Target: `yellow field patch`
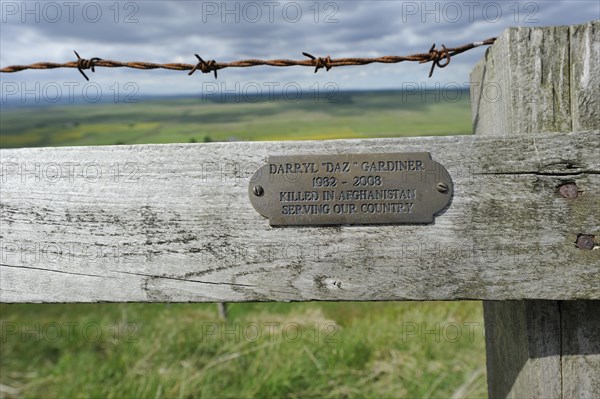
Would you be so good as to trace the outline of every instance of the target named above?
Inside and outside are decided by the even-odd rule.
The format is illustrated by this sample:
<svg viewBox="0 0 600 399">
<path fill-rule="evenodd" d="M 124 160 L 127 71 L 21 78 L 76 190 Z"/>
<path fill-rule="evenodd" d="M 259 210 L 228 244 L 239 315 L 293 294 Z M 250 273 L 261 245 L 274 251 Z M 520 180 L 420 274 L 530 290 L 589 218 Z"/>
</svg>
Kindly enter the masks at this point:
<svg viewBox="0 0 600 399">
<path fill-rule="evenodd" d="M 39 142 L 43 136 L 39 131 L 33 131 L 25 133 L 16 135 L 10 135 L 0 134 L 0 141 L 1 147 L 22 147 L 29 146 L 33 143 Z"/>
</svg>

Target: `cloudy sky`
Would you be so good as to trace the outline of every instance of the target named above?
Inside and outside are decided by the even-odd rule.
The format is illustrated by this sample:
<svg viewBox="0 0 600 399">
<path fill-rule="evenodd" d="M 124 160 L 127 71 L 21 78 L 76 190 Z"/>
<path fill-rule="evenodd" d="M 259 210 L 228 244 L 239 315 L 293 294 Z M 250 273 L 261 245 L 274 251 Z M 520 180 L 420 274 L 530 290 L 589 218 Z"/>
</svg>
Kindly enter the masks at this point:
<svg viewBox="0 0 600 399">
<path fill-rule="evenodd" d="M 455 46 L 499 35 L 506 27 L 576 24 L 600 18 L 600 4 L 596 1 L 451 1 L 447 2 L 401 1 L 164 1 L 111 1 L 1 1 L 0 64 L 4 66 L 42 61 L 63 62 L 74 59 L 73 49 L 85 58 L 97 57 L 125 61 L 180 62 L 195 63 L 194 52 L 206 59 L 229 61 L 247 58 L 283 58 L 302 59 L 302 50 L 320 56 L 338 57 L 400 55 L 427 51 L 432 43 Z M 317 87 L 333 82 L 340 90 L 401 88 L 411 84 L 435 86 L 452 84 L 467 85 L 469 72 L 485 50 L 478 48 L 455 58 L 447 69 L 437 70 L 431 79 L 426 78 L 430 67 L 413 63 L 336 68 L 314 74 L 311 69 L 300 67 L 283 68 L 261 67 L 221 70 L 217 82 L 222 90 L 235 90 L 249 86 L 266 88 L 293 82 L 304 88 Z M 87 72 L 92 81 L 106 90 L 134 82 L 140 94 L 194 94 L 215 83 L 213 76 L 197 73 L 189 78 L 186 72 L 166 71 L 143 71 L 120 69 L 99 69 L 95 73 Z M 26 85 L 73 82 L 86 83 L 74 68 L 46 71 L 26 71 L 13 74 L 0 74 L 4 91 L 9 84 Z"/>
</svg>

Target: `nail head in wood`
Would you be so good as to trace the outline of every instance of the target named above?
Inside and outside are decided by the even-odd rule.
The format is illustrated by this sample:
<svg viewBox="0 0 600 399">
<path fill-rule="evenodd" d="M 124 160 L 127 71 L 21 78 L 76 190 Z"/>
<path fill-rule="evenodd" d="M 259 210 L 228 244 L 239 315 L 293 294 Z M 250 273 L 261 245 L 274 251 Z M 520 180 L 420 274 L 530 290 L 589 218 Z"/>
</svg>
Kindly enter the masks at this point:
<svg viewBox="0 0 600 399">
<path fill-rule="evenodd" d="M 595 235 L 581 234 L 577 237 L 577 241 L 576 244 L 579 249 L 586 250 L 591 250 L 594 248 L 595 244 Z"/>
<path fill-rule="evenodd" d="M 559 192 L 563 198 L 573 199 L 578 197 L 578 188 L 576 184 L 574 183 L 568 183 L 563 185 L 559 187 Z"/>
</svg>

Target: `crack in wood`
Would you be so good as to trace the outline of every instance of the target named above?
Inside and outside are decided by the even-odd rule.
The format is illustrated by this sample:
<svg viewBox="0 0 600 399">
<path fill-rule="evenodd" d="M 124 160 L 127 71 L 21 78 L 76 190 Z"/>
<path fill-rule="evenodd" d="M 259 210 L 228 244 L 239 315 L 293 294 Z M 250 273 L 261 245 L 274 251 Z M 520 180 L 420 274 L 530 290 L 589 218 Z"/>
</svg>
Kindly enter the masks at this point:
<svg viewBox="0 0 600 399">
<path fill-rule="evenodd" d="M 0 267 L 4 267 L 22 269 L 27 269 L 43 271 L 48 272 L 59 273 L 73 275 L 77 275 L 90 277 L 103 278 L 107 278 L 111 279 L 115 277 L 113 277 L 108 276 L 104 275 L 99 275 L 80 273 L 70 272 L 51 269 L 41 268 L 29 266 L 23 266 L 3 264 L 0 264 Z"/>
</svg>

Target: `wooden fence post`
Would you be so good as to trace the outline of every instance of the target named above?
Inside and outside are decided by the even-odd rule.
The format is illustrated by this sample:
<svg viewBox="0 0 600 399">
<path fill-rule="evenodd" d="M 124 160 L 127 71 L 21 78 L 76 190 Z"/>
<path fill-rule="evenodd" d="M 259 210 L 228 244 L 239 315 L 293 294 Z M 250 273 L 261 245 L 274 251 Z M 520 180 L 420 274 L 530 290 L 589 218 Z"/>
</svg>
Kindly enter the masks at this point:
<svg viewBox="0 0 600 399">
<path fill-rule="evenodd" d="M 600 127 L 600 20 L 580 25 L 537 28 L 512 28 L 505 31 L 471 73 L 471 93 L 474 133 L 478 135 L 514 135 L 595 130 Z M 489 398 L 574 398 L 593 398 L 600 394 L 600 300 L 553 301 L 542 300 L 502 301 L 484 301 L 484 309 Z M 582 209 L 576 199 L 561 198 L 557 193 L 557 201 L 571 201 L 573 215 L 591 215 L 599 209 Z M 569 154 L 556 147 L 557 159 L 568 164 Z M 564 174 L 564 182 L 578 182 L 578 173 Z M 573 236 L 587 233 L 584 231 L 574 231 Z M 580 198 L 587 194 L 584 190 L 578 193 Z"/>
</svg>

